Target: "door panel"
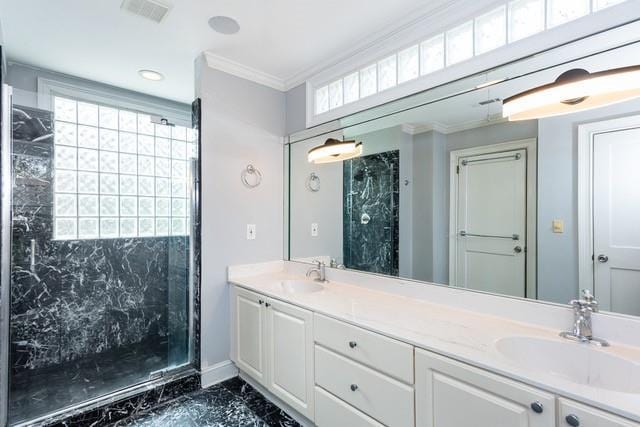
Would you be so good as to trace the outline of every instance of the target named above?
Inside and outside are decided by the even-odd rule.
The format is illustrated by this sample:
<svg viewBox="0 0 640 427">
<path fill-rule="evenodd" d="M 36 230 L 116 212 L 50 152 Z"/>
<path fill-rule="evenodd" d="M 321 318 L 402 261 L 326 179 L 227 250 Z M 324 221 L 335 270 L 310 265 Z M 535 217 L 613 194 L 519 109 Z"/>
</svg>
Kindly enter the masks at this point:
<svg viewBox="0 0 640 427">
<path fill-rule="evenodd" d="M 264 336 L 264 311 L 263 306 L 264 302 L 263 297 L 243 289 L 238 288 L 236 298 L 236 327 L 237 347 L 236 351 L 237 363 L 240 369 L 244 371 L 261 383 L 266 385 L 265 376 L 265 355 L 263 346 Z"/>
<path fill-rule="evenodd" d="M 269 300 L 266 311 L 267 325 L 267 358 L 269 366 L 268 377 L 268 388 L 276 395 L 308 418 L 313 419 L 314 410 L 313 385 L 313 316 L 312 312 L 275 300 Z"/>
<path fill-rule="evenodd" d="M 457 225 L 456 234 L 457 244 L 456 277 L 453 285 L 479 290 L 523 297 L 525 296 L 526 202 L 526 150 L 515 150 L 506 152 L 485 154 L 461 158 L 459 164 L 459 173 L 457 193 Z"/>
<path fill-rule="evenodd" d="M 640 156 L 640 128 L 618 131 L 594 135 L 593 189 L 594 229 L 594 284 L 596 296 L 603 309 L 633 315 L 640 315 L 640 237 L 640 229 L 637 225 L 637 220 L 640 216 L 640 192 L 637 184 L 640 180 L 640 170 L 637 166 L 637 160 Z M 606 256 L 606 262 L 600 262 L 597 258 L 601 255 Z"/>
</svg>

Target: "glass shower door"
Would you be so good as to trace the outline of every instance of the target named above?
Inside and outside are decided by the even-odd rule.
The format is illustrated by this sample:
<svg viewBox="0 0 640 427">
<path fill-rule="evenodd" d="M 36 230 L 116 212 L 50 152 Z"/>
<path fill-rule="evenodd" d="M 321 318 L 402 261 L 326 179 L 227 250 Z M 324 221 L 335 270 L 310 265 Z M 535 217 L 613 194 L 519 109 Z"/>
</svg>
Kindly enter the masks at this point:
<svg viewBox="0 0 640 427">
<path fill-rule="evenodd" d="M 153 124 L 149 114 L 89 100 L 53 95 L 47 103 L 30 93 L 14 97 L 12 126 L 11 171 L 3 171 L 3 179 L 10 179 L 12 190 L 9 378 L 9 420 L 11 424 L 34 420 L 85 402 L 118 392 L 161 376 L 167 372 L 190 363 L 191 315 L 191 190 L 194 177 L 191 166 L 196 154 L 195 134 L 190 127 Z"/>
</svg>

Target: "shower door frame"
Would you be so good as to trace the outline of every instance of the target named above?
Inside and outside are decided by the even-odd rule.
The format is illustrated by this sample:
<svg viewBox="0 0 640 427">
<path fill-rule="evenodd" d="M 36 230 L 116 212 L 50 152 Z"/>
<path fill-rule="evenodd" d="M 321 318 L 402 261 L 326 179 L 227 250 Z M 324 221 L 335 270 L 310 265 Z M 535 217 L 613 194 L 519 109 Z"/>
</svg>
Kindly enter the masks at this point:
<svg viewBox="0 0 640 427">
<path fill-rule="evenodd" d="M 59 420 L 128 399 L 154 388 L 195 374 L 200 375 L 200 296 L 201 276 L 200 259 L 201 189 L 201 114 L 200 99 L 196 99 L 192 105 L 192 126 L 197 129 L 196 158 L 191 160 L 189 170 L 191 177 L 189 184 L 191 211 L 189 253 L 190 272 L 188 282 L 190 292 L 188 306 L 189 311 L 187 361 L 180 365 L 163 369 L 157 377 L 150 377 L 146 380 L 95 397 L 16 424 L 16 426 L 26 426 L 45 421 Z M 0 427 L 9 426 L 10 357 L 9 353 L 11 318 L 11 263 L 13 175 L 12 154 L 13 143 L 12 134 L 12 87 L 2 83 L 0 104 L 2 117 L 0 133 L 0 187 L 1 191 L 0 210 L 0 278 L 4 286 L 0 287 L 0 350 L 7 349 L 0 352 Z"/>
<path fill-rule="evenodd" d="M 11 280 L 10 276 L 11 266 L 10 260 L 11 252 L 11 218 L 12 182 L 11 178 L 12 120 L 12 88 L 5 84 L 0 83 L 0 92 L 1 96 L 0 103 L 0 194 L 0 283 L 0 397 L 0 427 L 8 424 L 9 382 L 9 348 Z"/>
</svg>

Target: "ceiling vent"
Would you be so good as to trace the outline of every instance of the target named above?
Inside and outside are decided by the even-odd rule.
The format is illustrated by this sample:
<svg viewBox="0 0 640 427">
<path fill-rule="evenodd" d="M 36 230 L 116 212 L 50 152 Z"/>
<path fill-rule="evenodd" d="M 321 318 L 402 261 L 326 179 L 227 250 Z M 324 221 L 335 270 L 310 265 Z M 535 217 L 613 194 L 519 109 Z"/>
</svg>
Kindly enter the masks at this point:
<svg viewBox="0 0 640 427">
<path fill-rule="evenodd" d="M 124 0 L 121 6 L 122 9 L 142 17 L 153 21 L 157 23 L 160 23 L 169 11 L 170 7 L 154 0 Z"/>
</svg>

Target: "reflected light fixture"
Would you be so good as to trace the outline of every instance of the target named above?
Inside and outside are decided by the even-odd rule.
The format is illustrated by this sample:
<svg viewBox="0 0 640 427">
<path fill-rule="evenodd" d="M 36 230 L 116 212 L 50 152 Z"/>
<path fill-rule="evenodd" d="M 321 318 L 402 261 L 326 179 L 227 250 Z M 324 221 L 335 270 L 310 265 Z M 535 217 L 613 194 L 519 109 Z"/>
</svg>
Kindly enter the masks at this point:
<svg viewBox="0 0 640 427">
<path fill-rule="evenodd" d="M 572 69 L 561 74 L 555 82 L 534 88 L 505 99 L 503 103 L 503 116 L 512 121 L 534 119 L 566 114 L 614 104 L 634 98 L 640 97 L 640 65 L 638 65 L 590 73 L 583 69 Z"/>
<path fill-rule="evenodd" d="M 143 78 L 147 80 L 155 81 L 159 81 L 164 79 L 164 76 L 160 73 L 156 71 L 145 69 L 143 69 L 138 71 L 139 75 Z"/>
<path fill-rule="evenodd" d="M 311 149 L 308 153 L 308 160 L 310 163 L 319 164 L 336 162 L 351 159 L 360 156 L 362 153 L 362 142 L 356 143 L 356 140 L 343 141 L 332 138 L 328 138 L 324 144 Z"/>
</svg>

